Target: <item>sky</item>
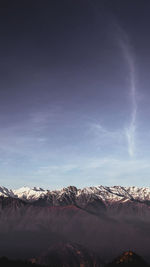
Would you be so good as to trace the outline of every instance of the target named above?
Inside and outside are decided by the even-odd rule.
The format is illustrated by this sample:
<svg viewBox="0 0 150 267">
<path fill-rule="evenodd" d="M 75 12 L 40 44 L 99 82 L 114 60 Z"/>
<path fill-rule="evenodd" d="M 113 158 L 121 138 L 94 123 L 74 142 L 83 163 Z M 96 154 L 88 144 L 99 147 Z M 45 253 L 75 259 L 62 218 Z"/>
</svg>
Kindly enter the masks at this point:
<svg viewBox="0 0 150 267">
<path fill-rule="evenodd" d="M 44 188 L 55 189 L 73 185 L 80 187 L 102 185 L 111 186 L 115 185 L 130 186 L 149 186 L 150 170 L 150 125 L 149 121 L 150 109 L 150 77 L 149 73 L 150 67 L 150 4 L 149 0 L 100 0 L 59 0 L 43 1 L 39 0 L 21 1 L 6 1 L 0 4 L 0 138 L 0 185 L 12 188 L 40 186 Z"/>
</svg>

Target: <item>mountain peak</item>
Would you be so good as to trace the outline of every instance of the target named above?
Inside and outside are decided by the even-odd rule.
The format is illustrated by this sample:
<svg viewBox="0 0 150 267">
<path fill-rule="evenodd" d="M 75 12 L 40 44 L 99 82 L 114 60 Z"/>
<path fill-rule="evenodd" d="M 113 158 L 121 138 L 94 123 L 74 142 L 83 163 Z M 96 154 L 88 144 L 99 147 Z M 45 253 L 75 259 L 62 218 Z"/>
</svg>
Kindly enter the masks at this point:
<svg viewBox="0 0 150 267">
<path fill-rule="evenodd" d="M 34 187 L 32 188 L 25 186 L 23 187 L 22 187 L 16 190 L 13 190 L 14 195 L 19 198 L 27 200 L 36 200 L 45 195 L 48 191 L 49 190 L 45 190 L 39 187 Z"/>
</svg>

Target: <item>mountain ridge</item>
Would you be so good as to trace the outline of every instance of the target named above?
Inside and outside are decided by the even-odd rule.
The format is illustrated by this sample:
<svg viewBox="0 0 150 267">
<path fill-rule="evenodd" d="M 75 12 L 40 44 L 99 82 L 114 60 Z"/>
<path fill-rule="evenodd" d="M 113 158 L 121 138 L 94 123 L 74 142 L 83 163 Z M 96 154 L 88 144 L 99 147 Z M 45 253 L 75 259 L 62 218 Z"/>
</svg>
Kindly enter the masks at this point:
<svg viewBox="0 0 150 267">
<path fill-rule="evenodd" d="M 96 186 L 86 187 L 82 189 L 78 189 L 77 187 L 73 186 L 68 186 L 68 187 L 57 190 L 46 190 L 42 188 L 38 187 L 32 187 L 34 188 L 26 187 L 22 187 L 18 189 L 9 189 L 5 187 L 0 187 L 0 196 L 7 197 L 19 198 L 28 201 L 35 201 L 39 199 L 44 198 L 51 195 L 52 196 L 56 196 L 56 195 L 60 197 L 65 194 L 69 196 L 70 195 L 74 196 L 73 195 L 77 198 L 81 195 L 85 195 L 87 196 L 94 195 L 99 199 L 106 201 L 118 201 L 135 200 L 143 202 L 144 201 L 150 201 L 150 188 L 148 187 L 140 187 L 132 186 L 128 187 L 118 186 L 110 186 L 112 187 L 105 186 L 99 185 L 101 186 Z"/>
</svg>

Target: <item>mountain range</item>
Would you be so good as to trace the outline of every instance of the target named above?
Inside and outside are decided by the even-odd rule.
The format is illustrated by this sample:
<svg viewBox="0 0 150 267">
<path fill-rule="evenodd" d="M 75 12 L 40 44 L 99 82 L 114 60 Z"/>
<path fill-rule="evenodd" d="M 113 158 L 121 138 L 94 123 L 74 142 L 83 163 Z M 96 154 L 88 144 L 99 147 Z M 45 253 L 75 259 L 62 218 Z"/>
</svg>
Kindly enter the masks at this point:
<svg viewBox="0 0 150 267">
<path fill-rule="evenodd" d="M 87 187 L 82 189 L 78 189 L 74 186 L 69 186 L 69 187 L 58 190 L 51 191 L 49 190 L 45 190 L 39 187 L 35 187 L 31 188 L 27 187 L 23 187 L 19 189 L 15 190 L 11 189 L 7 189 L 6 187 L 0 187 L 0 196 L 18 198 L 30 201 L 34 201 L 45 197 L 60 198 L 66 194 L 69 198 L 72 192 L 76 199 L 80 198 L 81 195 L 87 195 L 85 196 L 93 195 L 98 198 L 104 201 L 119 201 L 134 200 L 142 202 L 143 201 L 150 201 L 150 188 L 146 187 L 141 188 L 133 186 L 131 187 L 116 186 L 110 187 L 103 186 Z"/>
<path fill-rule="evenodd" d="M 119 186 L 109 187 L 102 186 L 90 187 L 79 189 L 72 186 L 58 190 L 51 191 L 35 187 L 31 188 L 25 187 L 16 190 L 0 187 L 0 256 L 6 256 L 12 258 L 18 258 L 18 253 L 22 259 L 29 258 L 33 258 L 45 251 L 50 247 L 60 242 L 79 244 L 89 250 L 100 253 L 101 260 L 107 263 L 124 251 L 132 250 L 143 257 L 150 263 L 150 251 L 149 247 L 150 233 L 150 188 L 126 187 Z"/>
</svg>

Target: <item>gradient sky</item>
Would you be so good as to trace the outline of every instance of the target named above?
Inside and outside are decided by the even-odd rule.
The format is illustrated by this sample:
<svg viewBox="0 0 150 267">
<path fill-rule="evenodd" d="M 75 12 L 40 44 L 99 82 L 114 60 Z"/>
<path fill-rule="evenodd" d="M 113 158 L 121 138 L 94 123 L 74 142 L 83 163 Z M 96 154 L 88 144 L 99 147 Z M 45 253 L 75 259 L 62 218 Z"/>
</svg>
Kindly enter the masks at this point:
<svg viewBox="0 0 150 267">
<path fill-rule="evenodd" d="M 150 170 L 150 51 L 150 0 L 144 0 L 59 0 L 41 1 L 43 0 L 17 1 L 4 2 L 0 9 L 0 157 L 0 185 L 12 188 L 18 188 L 25 185 L 30 186 L 38 186 L 51 189 L 74 185 L 78 187 L 97 185 L 122 185 L 149 186 Z"/>
</svg>

